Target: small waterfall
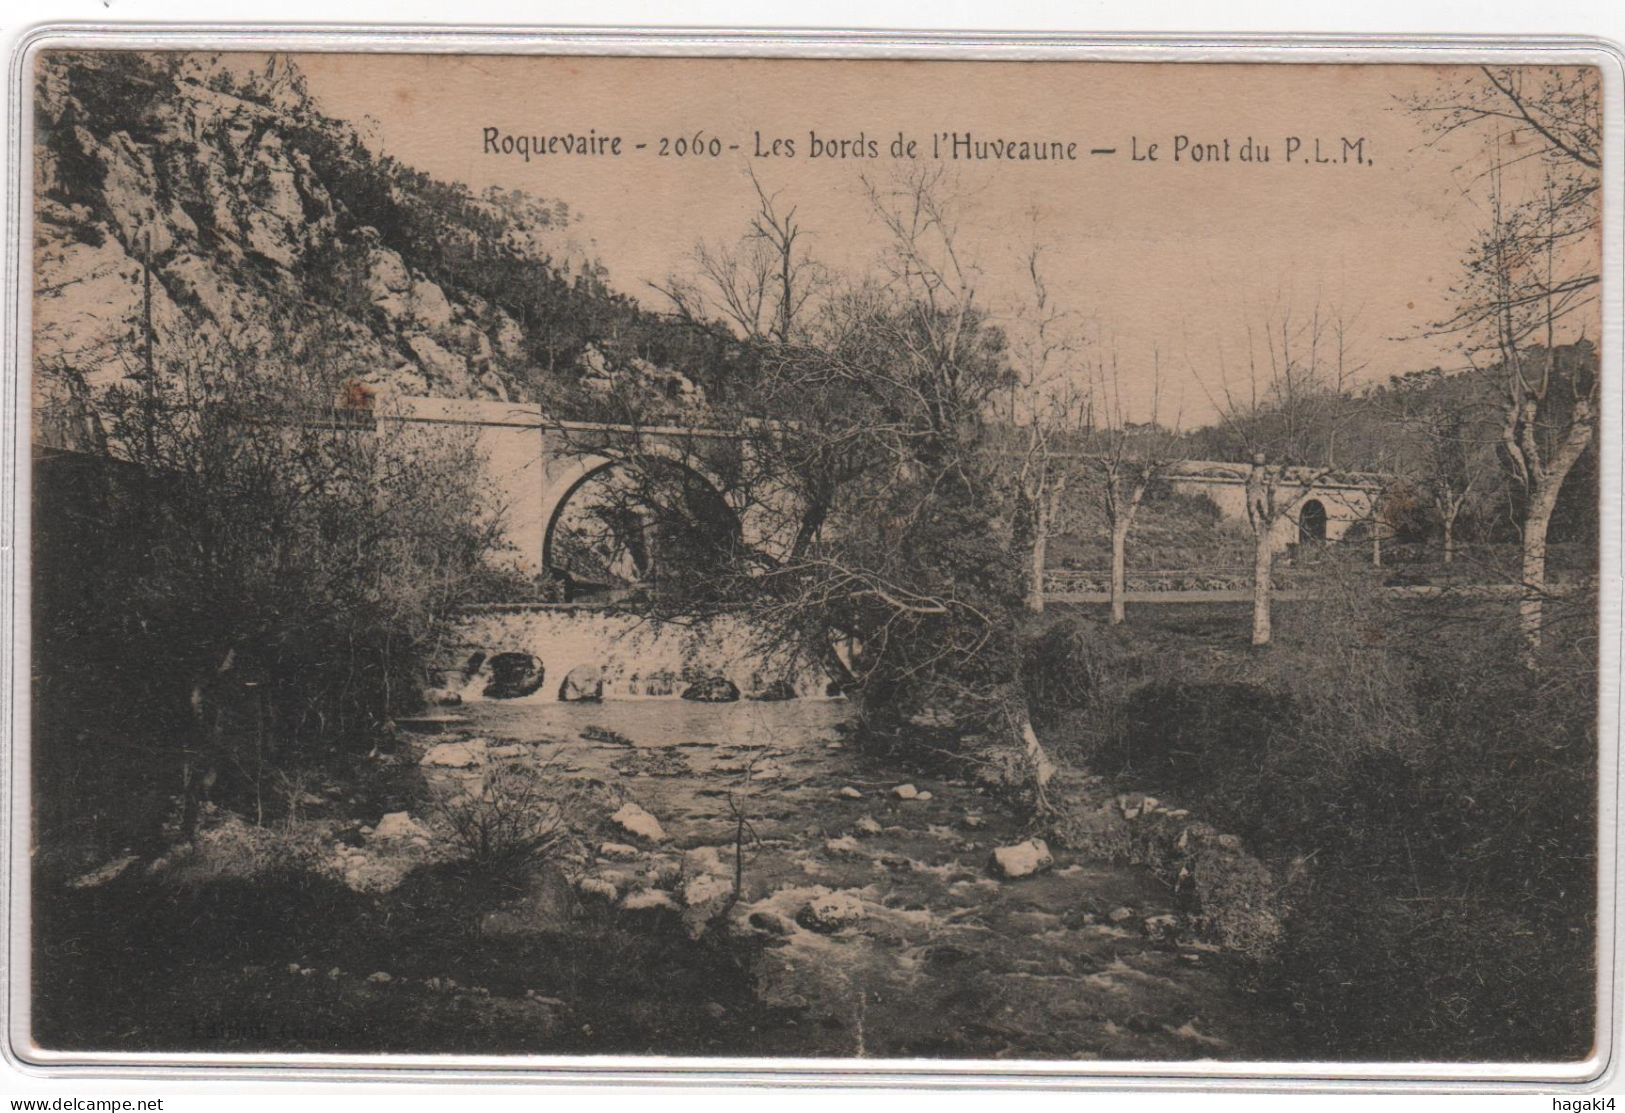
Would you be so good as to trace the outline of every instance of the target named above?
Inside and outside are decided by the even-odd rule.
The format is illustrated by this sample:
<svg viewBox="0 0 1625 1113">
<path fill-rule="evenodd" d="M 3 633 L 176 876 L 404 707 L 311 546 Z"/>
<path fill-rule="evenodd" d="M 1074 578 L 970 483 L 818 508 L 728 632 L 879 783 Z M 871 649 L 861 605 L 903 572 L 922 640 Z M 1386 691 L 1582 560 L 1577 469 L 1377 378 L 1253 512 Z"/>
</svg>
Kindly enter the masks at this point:
<svg viewBox="0 0 1625 1113">
<path fill-rule="evenodd" d="M 451 678 L 465 702 L 485 700 L 492 657 L 504 653 L 527 653 L 539 660 L 547 675 L 538 690 L 513 702 L 558 701 L 563 679 L 577 669 L 598 669 L 604 700 L 677 699 L 692 684 L 718 677 L 733 683 L 743 698 L 829 698 L 829 678 L 817 667 L 789 668 L 788 663 L 767 660 L 746 621 L 725 616 L 694 623 L 660 622 L 632 614 L 575 607 L 530 607 L 487 611 L 466 616 L 459 628 L 460 651 L 468 664 Z"/>
</svg>

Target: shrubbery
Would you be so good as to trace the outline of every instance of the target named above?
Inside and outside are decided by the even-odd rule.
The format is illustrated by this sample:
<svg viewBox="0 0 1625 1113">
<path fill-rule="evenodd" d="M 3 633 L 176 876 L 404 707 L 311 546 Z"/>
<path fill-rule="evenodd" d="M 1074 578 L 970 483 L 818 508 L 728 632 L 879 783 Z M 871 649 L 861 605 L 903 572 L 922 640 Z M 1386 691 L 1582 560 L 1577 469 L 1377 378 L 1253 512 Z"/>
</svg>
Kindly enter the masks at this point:
<svg viewBox="0 0 1625 1113">
<path fill-rule="evenodd" d="M 1335 580 L 1326 598 L 1285 608 L 1276 646 L 1265 653 L 1215 652 L 1190 637 L 1141 636 L 1138 680 L 1107 679 L 1091 717 L 1107 724 L 1092 741 L 1091 764 L 1127 784 L 1160 793 L 1243 839 L 1281 875 L 1298 874 L 1279 947 L 1251 976 L 1254 985 L 1288 1021 L 1275 1038 L 1296 1055 L 1319 1058 L 1559 1059 L 1584 1057 L 1591 1046 L 1596 896 L 1596 665 L 1588 600 L 1549 618 L 1546 656 L 1535 673 L 1521 667 L 1514 612 L 1505 602 L 1387 600 L 1372 591 L 1337 591 Z"/>
<path fill-rule="evenodd" d="M 431 790 L 431 806 L 437 821 L 449 831 L 453 843 L 476 873 L 523 882 L 526 868 L 540 860 L 557 856 L 571 845 L 586 825 L 588 815 L 597 815 L 590 806 L 588 789 L 580 781 L 561 777 L 551 762 L 541 764 L 499 763 L 487 770 L 480 785 L 468 790 L 456 785 Z"/>
</svg>

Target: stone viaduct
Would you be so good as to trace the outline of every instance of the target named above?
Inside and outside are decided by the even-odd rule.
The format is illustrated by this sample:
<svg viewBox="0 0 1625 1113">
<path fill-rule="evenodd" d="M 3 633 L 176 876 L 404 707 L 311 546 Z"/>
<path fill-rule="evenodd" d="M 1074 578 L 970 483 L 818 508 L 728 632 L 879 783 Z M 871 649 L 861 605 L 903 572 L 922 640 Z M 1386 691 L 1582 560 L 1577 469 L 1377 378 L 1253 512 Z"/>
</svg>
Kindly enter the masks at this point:
<svg viewBox="0 0 1625 1113">
<path fill-rule="evenodd" d="M 1371 522 L 1386 482 L 1385 477 L 1370 473 L 1288 467 L 1280 472 L 1276 485 L 1279 498 L 1288 504 L 1272 528 L 1272 545 L 1278 553 L 1299 542 L 1343 540 L 1356 524 Z M 1219 461 L 1193 460 L 1179 463 L 1169 476 L 1169 486 L 1179 494 L 1205 497 L 1215 504 L 1224 520 L 1247 522 L 1246 485 L 1249 469 L 1248 464 Z"/>
<path fill-rule="evenodd" d="M 492 494 L 505 511 L 505 528 L 518 570 L 529 576 L 547 571 L 561 517 L 574 496 L 592 479 L 612 470 L 633 445 L 641 455 L 661 458 L 701 479 L 733 511 L 747 544 L 760 544 L 768 527 L 758 499 L 742 500 L 731 476 L 742 452 L 740 437 L 728 431 L 701 428 L 652 426 L 634 428 L 622 425 L 555 420 L 544 415 L 537 404 L 420 397 L 396 397 L 377 417 L 380 422 L 399 421 L 411 428 L 461 430 L 473 434 Z"/>
</svg>

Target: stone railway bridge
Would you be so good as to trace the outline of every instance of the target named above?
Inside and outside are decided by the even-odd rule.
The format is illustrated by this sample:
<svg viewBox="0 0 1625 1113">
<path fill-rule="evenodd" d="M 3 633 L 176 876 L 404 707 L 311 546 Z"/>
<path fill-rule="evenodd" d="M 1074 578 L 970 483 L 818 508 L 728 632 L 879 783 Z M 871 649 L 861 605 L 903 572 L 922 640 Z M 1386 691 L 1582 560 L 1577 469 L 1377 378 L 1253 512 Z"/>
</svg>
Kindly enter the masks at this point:
<svg viewBox="0 0 1625 1113">
<path fill-rule="evenodd" d="M 560 569 L 567 511 L 580 502 L 590 484 L 621 467 L 632 452 L 668 462 L 675 470 L 699 482 L 728 509 L 746 544 L 771 546 L 773 529 L 782 521 L 783 499 L 740 490 L 742 453 L 750 451 L 749 443 L 732 431 L 694 427 L 625 425 L 557 420 L 544 415 L 538 405 L 461 399 L 407 397 L 394 399 L 389 413 L 376 415 L 380 422 L 398 421 L 409 427 L 461 430 L 472 433 L 492 494 L 505 511 L 505 530 L 519 570 L 530 576 Z"/>
</svg>

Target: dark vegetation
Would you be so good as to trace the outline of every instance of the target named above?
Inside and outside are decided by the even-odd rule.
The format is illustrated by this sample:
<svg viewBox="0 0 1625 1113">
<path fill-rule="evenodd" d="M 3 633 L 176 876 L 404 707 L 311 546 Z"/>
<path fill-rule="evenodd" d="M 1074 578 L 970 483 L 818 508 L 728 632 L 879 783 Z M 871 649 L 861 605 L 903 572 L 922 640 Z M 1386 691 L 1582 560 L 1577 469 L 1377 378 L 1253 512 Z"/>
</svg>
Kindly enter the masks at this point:
<svg viewBox="0 0 1625 1113">
<path fill-rule="evenodd" d="M 602 905 L 585 910 L 557 931 L 486 937 L 477 930 L 481 916 L 511 894 L 479 884 L 453 865 L 423 869 L 385 897 L 359 893 L 301 867 L 276 868 L 252 877 L 155 886 L 138 877 L 85 891 L 55 894 L 37 907 L 36 1040 L 51 1049 L 408 1053 L 714 1054 L 752 1045 L 752 1033 L 772 1012 L 753 1000 L 749 949 L 737 940 L 693 942 L 673 916 L 636 924 Z M 378 970 L 391 973 L 389 984 L 366 980 Z M 708 1001 L 722 1007 L 712 1016 L 699 1007 Z"/>
<path fill-rule="evenodd" d="M 190 834 L 200 804 L 211 799 L 261 823 L 282 811 L 304 770 L 367 751 L 393 715 L 418 703 L 425 672 L 454 609 L 489 588 L 489 558 L 497 549 L 496 516 L 481 498 L 469 444 L 455 437 L 398 435 L 317 415 L 301 425 L 266 421 L 263 413 L 301 412 L 310 399 L 335 398 L 345 370 L 324 358 L 322 331 L 308 326 L 265 339 L 254 356 L 221 344 L 204 364 L 170 352 L 177 372 L 151 403 L 140 391 L 115 391 L 109 398 L 108 429 L 130 449 L 130 460 L 65 453 L 42 455 L 35 474 L 34 733 L 38 833 L 66 868 L 88 854 L 160 848 L 174 797 L 182 799 L 181 834 Z"/>
<path fill-rule="evenodd" d="M 1052 733 L 1075 740 L 1077 757 L 1129 787 L 1155 793 L 1232 832 L 1273 868 L 1289 908 L 1280 945 L 1248 975 L 1262 1002 L 1280 1018 L 1279 1049 L 1307 1058 L 1539 1060 L 1582 1058 L 1590 1052 L 1595 1002 L 1596 807 L 1595 620 L 1589 599 L 1576 601 L 1550 619 L 1564 637 L 1537 675 L 1515 665 L 1519 634 L 1507 604 L 1382 600 L 1360 568 L 1341 597 L 1283 606 L 1279 641 L 1263 656 L 1248 651 L 1236 616 L 1216 607 L 1147 606 L 1137 609 L 1131 638 L 1090 619 L 1064 618 L 1038 636 L 1049 675 L 1038 694 Z"/>
</svg>

